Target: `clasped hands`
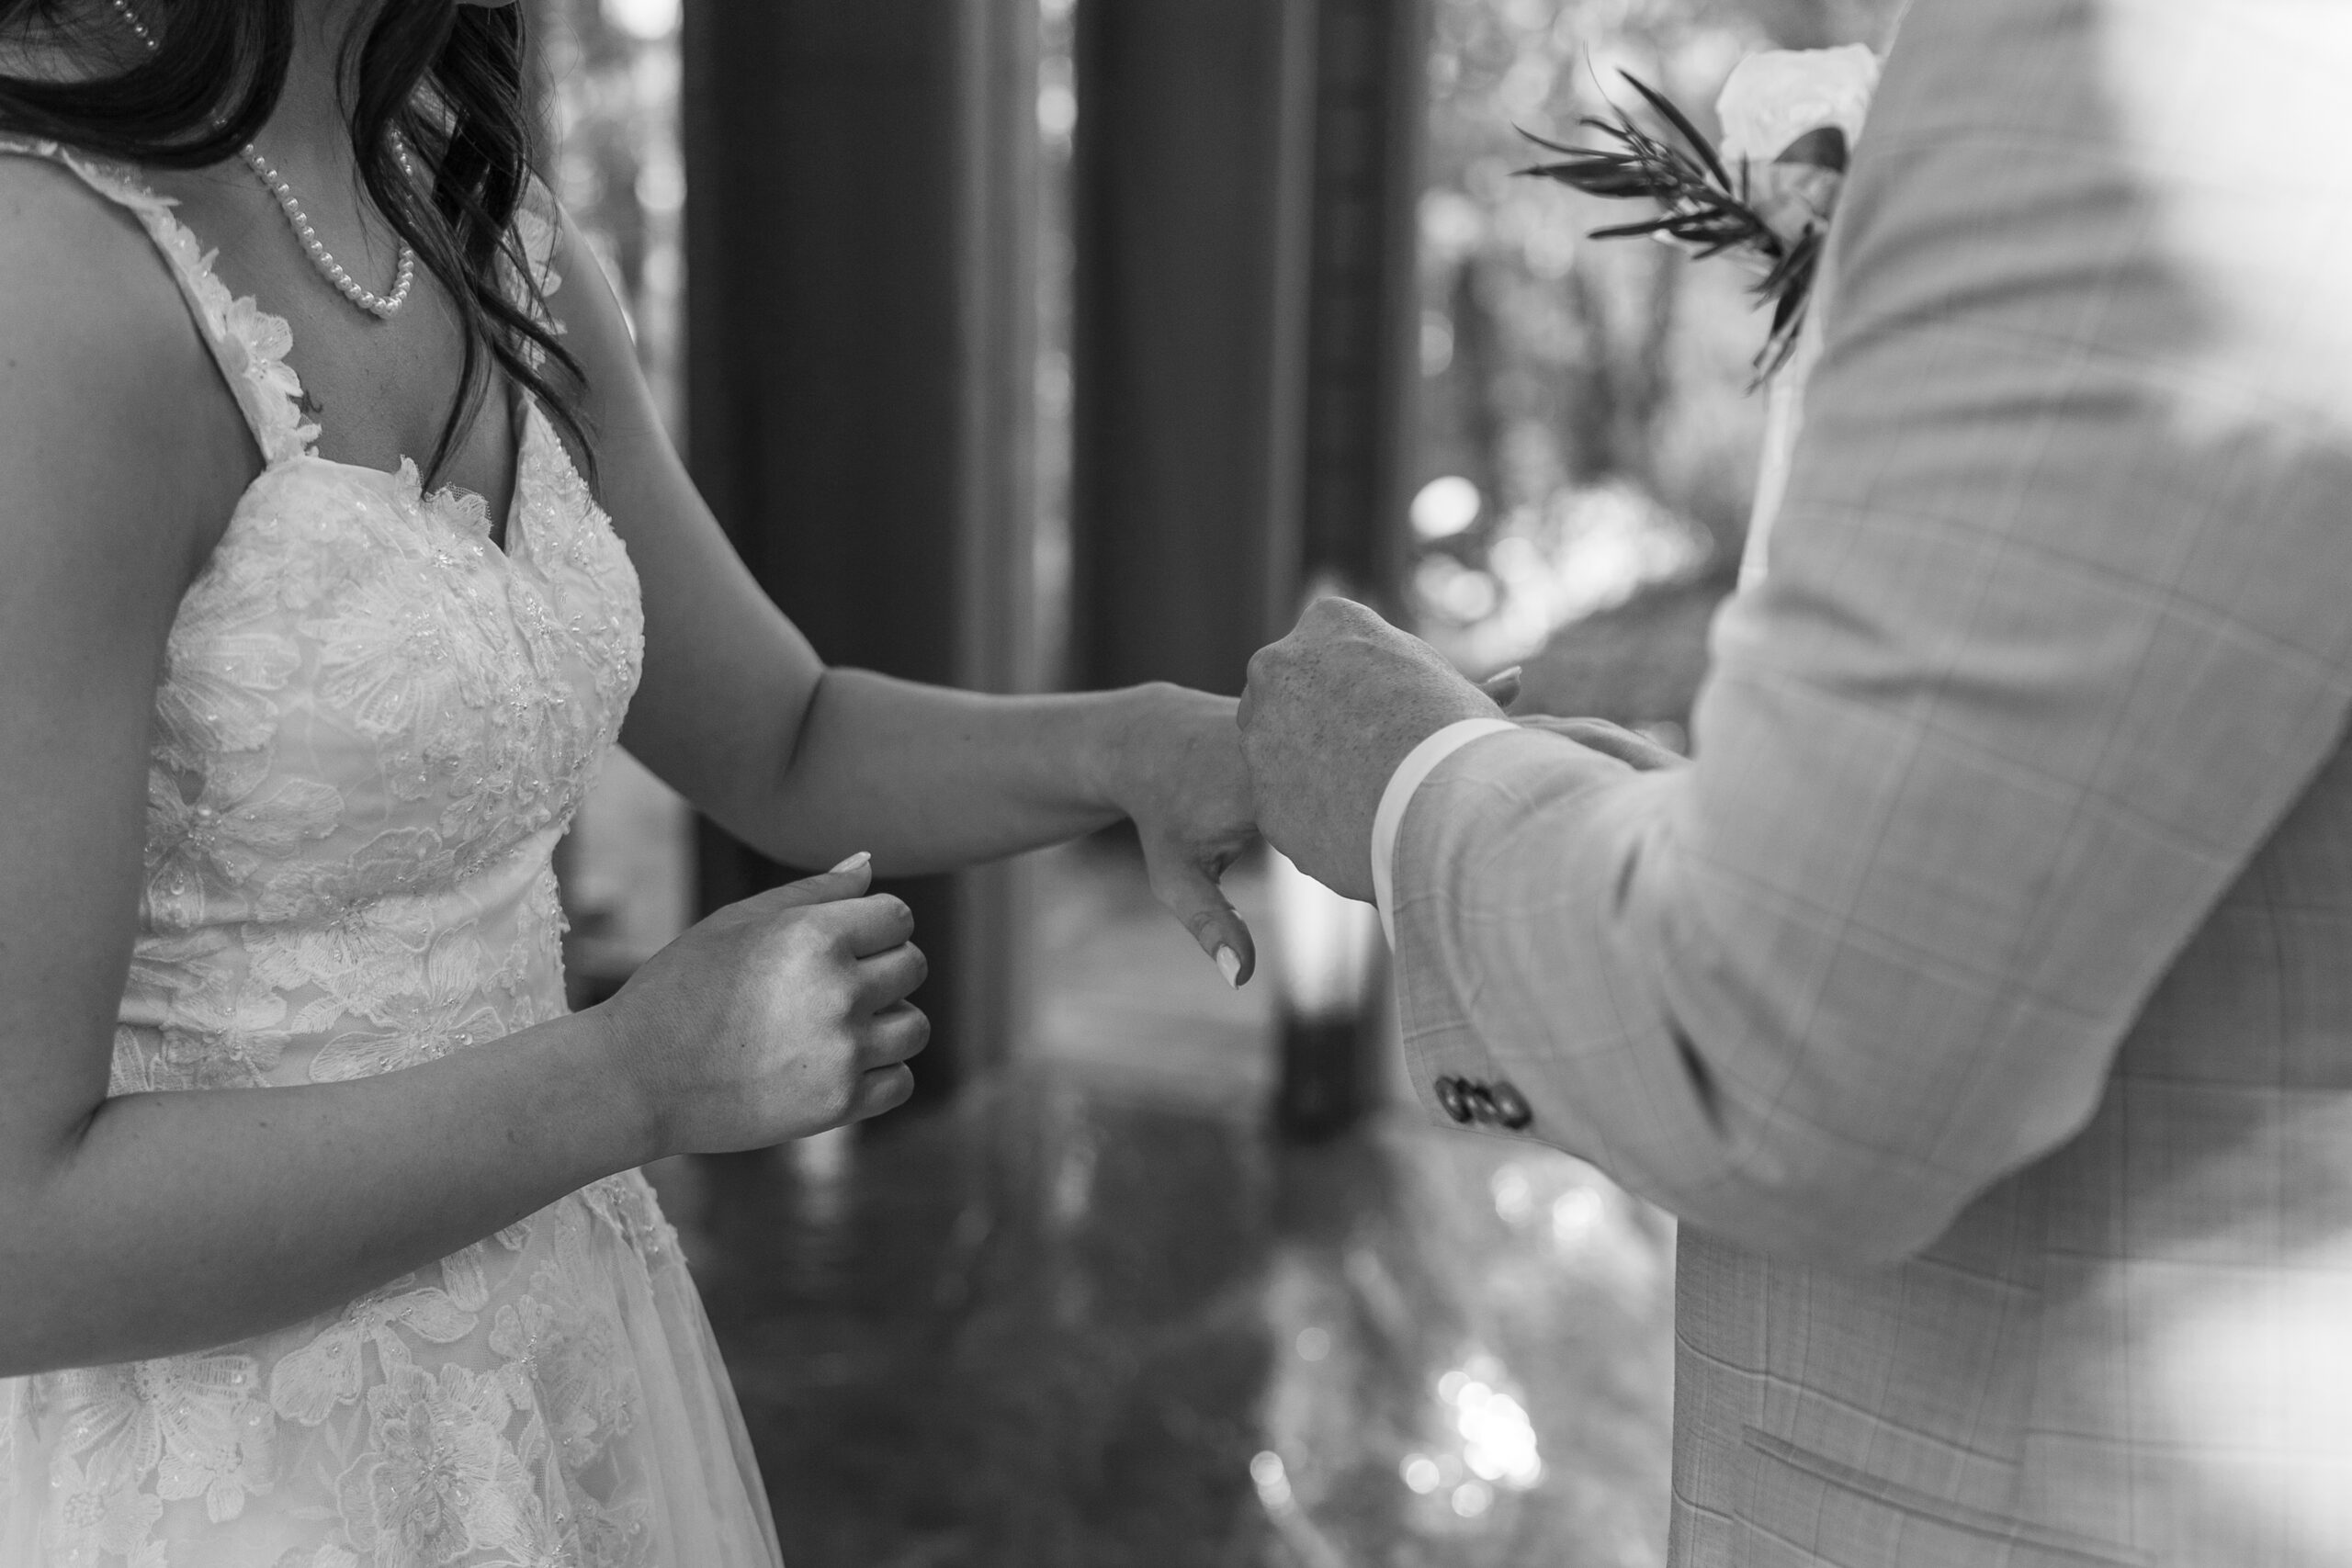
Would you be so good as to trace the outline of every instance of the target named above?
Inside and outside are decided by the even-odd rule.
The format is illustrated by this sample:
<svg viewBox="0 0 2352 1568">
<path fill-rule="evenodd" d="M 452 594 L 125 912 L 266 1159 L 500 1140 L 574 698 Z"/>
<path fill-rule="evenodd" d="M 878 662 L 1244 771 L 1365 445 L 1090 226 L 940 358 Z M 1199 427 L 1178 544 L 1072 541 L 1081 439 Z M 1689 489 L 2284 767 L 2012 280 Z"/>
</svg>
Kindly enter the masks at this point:
<svg viewBox="0 0 2352 1568">
<path fill-rule="evenodd" d="M 1424 739 L 1461 720 L 1510 716 L 1645 770 L 1675 764 L 1681 759 L 1637 736 L 1600 720 L 1518 717 L 1504 711 L 1517 695 L 1515 680 L 1472 684 L 1425 642 L 1391 626 L 1366 606 L 1329 597 L 1312 604 L 1290 635 L 1254 655 L 1238 712 L 1242 744 L 1263 838 L 1308 874 L 1345 897 L 1368 901 L 1374 897 L 1371 849 L 1374 821 L 1388 782 L 1401 762 Z"/>
<path fill-rule="evenodd" d="M 1123 719 L 1103 735 L 1102 795 L 1137 825 L 1153 888 L 1233 985 L 1246 981 L 1257 958 L 1249 930 L 1218 886 L 1223 874 L 1259 834 L 1310 874 L 1347 897 L 1373 899 L 1372 826 L 1391 775 L 1419 741 L 1461 719 L 1500 718 L 1547 730 L 1644 770 L 1680 761 L 1640 737 L 1601 721 L 1506 715 L 1517 694 L 1515 678 L 1474 685 L 1430 648 L 1359 604 L 1331 597 L 1312 604 L 1290 635 L 1254 656 L 1238 714 L 1231 700 L 1170 686 L 1139 688 L 1122 702 Z"/>
</svg>

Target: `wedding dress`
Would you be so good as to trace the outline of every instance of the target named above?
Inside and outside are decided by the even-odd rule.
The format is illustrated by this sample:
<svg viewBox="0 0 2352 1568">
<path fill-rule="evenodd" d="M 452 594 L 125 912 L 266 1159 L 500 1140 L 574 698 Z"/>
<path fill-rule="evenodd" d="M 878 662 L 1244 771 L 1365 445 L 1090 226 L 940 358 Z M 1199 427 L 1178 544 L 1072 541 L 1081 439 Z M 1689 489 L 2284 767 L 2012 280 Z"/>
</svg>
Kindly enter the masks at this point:
<svg viewBox="0 0 2352 1568">
<path fill-rule="evenodd" d="M 502 553 L 480 498 L 423 489 L 413 463 L 393 474 L 318 457 L 300 412 L 288 326 L 220 284 L 195 239 L 134 173 L 51 144 L 0 138 L 0 151 L 51 158 L 134 215 L 166 259 L 266 459 L 177 612 L 155 706 L 138 936 L 113 1047 L 112 1092 L 208 1090 L 351 1080 L 475 1048 L 564 1011 L 552 850 L 612 744 L 639 673 L 643 628 L 636 577 L 623 547 L 539 408 L 524 411 L 512 521 Z M 607 1179 L 449 1257 L 308 1323 L 205 1352 L 0 1381 L 0 1565 L 88 1568 L 770 1568 L 778 1553 L 747 1440 L 701 1307 L 650 1188 L 635 1173 Z M 535 266 L 552 255 L 551 203 L 537 187 L 517 229 Z"/>
</svg>

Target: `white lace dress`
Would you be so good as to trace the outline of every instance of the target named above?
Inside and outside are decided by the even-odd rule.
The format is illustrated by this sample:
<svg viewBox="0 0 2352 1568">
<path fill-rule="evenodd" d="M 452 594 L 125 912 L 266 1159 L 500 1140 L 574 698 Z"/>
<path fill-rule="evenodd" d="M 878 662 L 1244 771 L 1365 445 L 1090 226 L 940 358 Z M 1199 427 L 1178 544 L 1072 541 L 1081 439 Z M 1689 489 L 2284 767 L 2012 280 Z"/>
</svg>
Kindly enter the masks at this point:
<svg viewBox="0 0 2352 1568">
<path fill-rule="evenodd" d="M 113 1091 L 188 1091 L 349 1080 L 494 1042 L 564 1011 L 551 852 L 613 742 L 639 672 L 642 626 L 637 580 L 623 548 L 539 409 L 527 411 L 506 551 L 494 547 L 479 501 L 422 491 L 413 464 L 393 474 L 319 458 L 300 413 L 286 324 L 228 295 L 193 238 L 135 175 L 48 145 L 0 139 L 0 152 L 51 157 L 136 216 L 167 259 L 266 459 L 179 609 L 156 702 L 139 932 L 113 1049 Z M 648 1184 L 635 1173 L 605 1180 L 445 1259 L 302 1325 L 201 1353 L 0 1382 L 0 1563 L 8 1568 L 486 1568 L 490 1565 L 768 1568 L 778 1555 L 752 1459 L 699 1302 Z M 520 220 L 526 250 L 544 267 L 553 233 L 544 209 Z"/>
</svg>

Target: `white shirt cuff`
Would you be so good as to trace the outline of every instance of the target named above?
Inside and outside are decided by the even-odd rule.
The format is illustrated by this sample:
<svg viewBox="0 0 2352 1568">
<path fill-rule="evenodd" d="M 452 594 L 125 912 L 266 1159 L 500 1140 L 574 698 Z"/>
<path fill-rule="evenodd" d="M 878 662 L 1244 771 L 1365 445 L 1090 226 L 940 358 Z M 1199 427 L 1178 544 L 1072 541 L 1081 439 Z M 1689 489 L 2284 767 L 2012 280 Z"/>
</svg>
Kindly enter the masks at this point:
<svg viewBox="0 0 2352 1568">
<path fill-rule="evenodd" d="M 1373 882 L 1380 920 L 1392 950 L 1395 944 L 1393 865 L 1396 841 L 1409 802 L 1431 772 L 1461 747 L 1488 735 L 1518 729 L 1519 726 L 1499 718 L 1478 718 L 1456 722 L 1429 736 L 1408 753 L 1391 776 L 1375 814 L 1371 846 Z"/>
</svg>

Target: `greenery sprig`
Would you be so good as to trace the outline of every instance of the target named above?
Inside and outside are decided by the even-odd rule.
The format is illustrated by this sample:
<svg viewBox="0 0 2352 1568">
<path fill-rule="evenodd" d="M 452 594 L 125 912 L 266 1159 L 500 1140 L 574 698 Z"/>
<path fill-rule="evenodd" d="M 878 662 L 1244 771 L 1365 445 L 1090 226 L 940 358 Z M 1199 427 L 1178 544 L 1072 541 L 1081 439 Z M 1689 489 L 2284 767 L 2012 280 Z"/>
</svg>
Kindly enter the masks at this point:
<svg viewBox="0 0 2352 1568">
<path fill-rule="evenodd" d="M 1821 227 L 1808 225 L 1793 242 L 1781 236 L 1752 205 L 1748 172 L 1744 162 L 1736 181 L 1713 144 L 1671 101 L 1634 74 L 1619 73 L 1667 124 L 1675 139 L 1648 131 L 1616 106 L 1613 118 L 1583 116 L 1578 123 L 1607 140 L 1604 148 L 1570 147 L 1522 130 L 1530 141 L 1562 157 L 1519 171 L 1521 175 L 1551 179 L 1589 195 L 1609 199 L 1648 199 L 1662 210 L 1654 219 L 1591 230 L 1593 239 L 1657 236 L 1680 244 L 1701 258 L 1741 251 L 1751 252 L 1765 268 L 1753 291 L 1772 305 L 1770 333 L 1753 363 L 1758 386 L 1784 366 L 1794 352 L 1823 251 Z"/>
</svg>

